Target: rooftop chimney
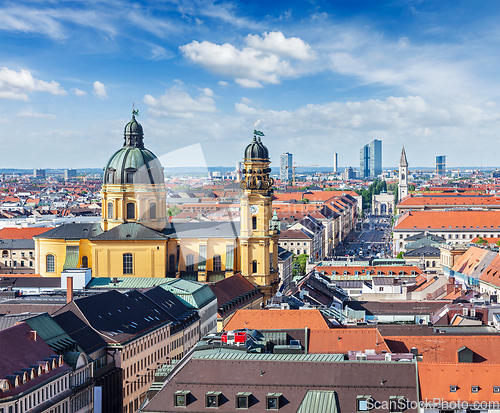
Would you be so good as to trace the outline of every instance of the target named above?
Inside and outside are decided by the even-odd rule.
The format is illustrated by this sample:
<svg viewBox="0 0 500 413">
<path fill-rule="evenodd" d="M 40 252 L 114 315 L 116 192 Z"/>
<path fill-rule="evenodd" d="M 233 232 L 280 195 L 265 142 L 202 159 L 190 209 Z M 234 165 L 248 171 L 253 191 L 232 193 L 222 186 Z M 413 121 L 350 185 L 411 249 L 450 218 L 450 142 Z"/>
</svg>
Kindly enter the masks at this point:
<svg viewBox="0 0 500 413">
<path fill-rule="evenodd" d="M 37 332 L 35 330 L 31 330 L 29 333 L 29 336 L 30 340 L 37 341 Z"/>
<path fill-rule="evenodd" d="M 67 303 L 70 303 L 72 300 L 73 302 L 73 277 L 67 277 Z"/>
</svg>

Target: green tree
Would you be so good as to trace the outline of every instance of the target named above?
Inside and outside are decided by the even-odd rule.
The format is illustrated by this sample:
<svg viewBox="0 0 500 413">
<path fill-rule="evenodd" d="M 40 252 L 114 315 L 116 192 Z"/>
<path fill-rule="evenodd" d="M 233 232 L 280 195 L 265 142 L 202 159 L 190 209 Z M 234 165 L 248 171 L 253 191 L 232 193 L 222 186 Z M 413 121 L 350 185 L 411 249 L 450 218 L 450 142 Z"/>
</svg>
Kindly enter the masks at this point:
<svg viewBox="0 0 500 413">
<path fill-rule="evenodd" d="M 167 209 L 167 215 L 170 217 L 175 216 L 181 212 L 182 210 L 176 205 L 172 206 Z"/>
<path fill-rule="evenodd" d="M 474 242 L 477 244 L 486 244 L 489 242 L 483 238 L 484 237 L 479 236 L 477 241 Z"/>
<path fill-rule="evenodd" d="M 397 255 L 396 259 L 397 258 L 398 259 L 403 259 L 403 251 L 400 251 Z"/>
<path fill-rule="evenodd" d="M 294 254 L 293 263 L 293 274 L 294 276 L 299 275 L 304 275 L 306 270 L 306 267 L 308 259 L 308 255 L 304 254 L 300 254 L 302 255 L 296 256 Z"/>
<path fill-rule="evenodd" d="M 305 204 L 309 204 L 310 202 L 310 200 L 306 198 L 305 198 L 301 201 Z"/>
</svg>

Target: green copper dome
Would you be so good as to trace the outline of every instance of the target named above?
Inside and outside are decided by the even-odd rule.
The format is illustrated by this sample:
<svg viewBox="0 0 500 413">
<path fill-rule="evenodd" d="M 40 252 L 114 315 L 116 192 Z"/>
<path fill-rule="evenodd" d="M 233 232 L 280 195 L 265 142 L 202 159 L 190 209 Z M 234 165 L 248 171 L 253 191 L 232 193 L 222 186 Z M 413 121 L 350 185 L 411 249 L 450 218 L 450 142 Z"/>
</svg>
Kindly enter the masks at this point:
<svg viewBox="0 0 500 413">
<path fill-rule="evenodd" d="M 106 166 L 103 179 L 103 184 L 164 184 L 164 179 L 163 168 L 157 157 L 150 151 L 144 147 L 143 140 L 143 129 L 140 123 L 136 120 L 134 114 L 131 121 L 125 126 L 124 135 L 125 140 L 122 148 L 113 154 Z"/>
</svg>

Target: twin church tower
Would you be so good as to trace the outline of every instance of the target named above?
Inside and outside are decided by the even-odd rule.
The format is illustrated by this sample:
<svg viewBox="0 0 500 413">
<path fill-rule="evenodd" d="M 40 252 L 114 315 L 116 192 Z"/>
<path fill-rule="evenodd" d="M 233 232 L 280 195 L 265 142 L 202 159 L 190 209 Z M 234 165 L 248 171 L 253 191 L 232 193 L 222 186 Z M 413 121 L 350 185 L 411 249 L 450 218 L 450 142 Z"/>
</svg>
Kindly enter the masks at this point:
<svg viewBox="0 0 500 413">
<path fill-rule="evenodd" d="M 277 290 L 279 281 L 278 272 L 278 245 L 279 225 L 272 213 L 273 180 L 270 176 L 271 169 L 268 148 L 261 142 L 262 132 L 254 131 L 253 139 L 244 152 L 240 221 L 199 222 L 176 224 L 168 222 L 163 166 L 155 155 L 144 147 L 144 131 L 134 114 L 125 127 L 123 146 L 111 156 L 104 170 L 102 192 L 102 215 L 100 223 L 87 224 L 67 223 L 35 237 L 36 272 L 44 276 L 60 276 L 65 269 L 90 268 L 94 277 L 175 277 L 206 282 L 214 282 L 233 275 L 238 272 L 262 290 L 268 300 Z"/>
</svg>

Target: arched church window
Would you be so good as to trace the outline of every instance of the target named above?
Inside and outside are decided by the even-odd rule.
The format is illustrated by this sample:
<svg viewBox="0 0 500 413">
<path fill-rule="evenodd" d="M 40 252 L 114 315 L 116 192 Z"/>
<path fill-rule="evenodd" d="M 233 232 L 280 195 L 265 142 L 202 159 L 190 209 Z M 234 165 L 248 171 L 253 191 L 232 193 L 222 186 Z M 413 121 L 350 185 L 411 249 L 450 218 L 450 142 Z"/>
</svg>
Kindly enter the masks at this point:
<svg viewBox="0 0 500 413">
<path fill-rule="evenodd" d="M 54 273 L 55 271 L 55 256 L 50 254 L 46 256 L 46 272 L 50 273 Z"/>
<path fill-rule="evenodd" d="M 257 229 L 257 217 L 252 217 L 252 229 L 255 230 Z"/>
<path fill-rule="evenodd" d="M 151 202 L 150 205 L 150 219 L 156 219 L 157 215 L 156 214 L 156 204 L 155 202 Z"/>
<path fill-rule="evenodd" d="M 82 268 L 88 268 L 88 257 L 86 256 L 82 256 Z"/>
<path fill-rule="evenodd" d="M 109 202 L 107 206 L 107 215 L 108 219 L 113 219 L 113 203 L 111 202 Z"/>
<path fill-rule="evenodd" d="M 173 254 L 172 253 L 169 257 L 169 271 L 171 272 L 175 272 L 175 255 Z"/>
<path fill-rule="evenodd" d="M 213 271 L 221 271 L 221 256 L 219 255 L 214 255 L 213 258 Z"/>
<path fill-rule="evenodd" d="M 135 203 L 127 203 L 127 219 L 135 219 Z"/>
<path fill-rule="evenodd" d="M 191 272 L 195 271 L 194 270 L 194 255 L 190 254 L 186 256 L 186 271 Z"/>
<path fill-rule="evenodd" d="M 133 258 L 132 254 L 128 253 L 124 253 L 126 254 L 123 254 L 123 274 L 133 274 Z"/>
<path fill-rule="evenodd" d="M 253 261 L 252 262 L 252 273 L 257 273 L 257 261 L 255 260 Z"/>
</svg>

